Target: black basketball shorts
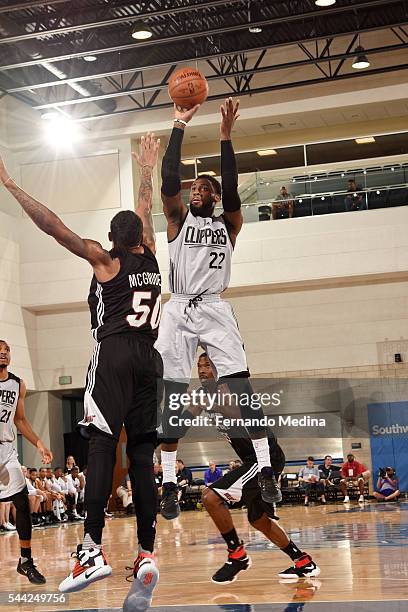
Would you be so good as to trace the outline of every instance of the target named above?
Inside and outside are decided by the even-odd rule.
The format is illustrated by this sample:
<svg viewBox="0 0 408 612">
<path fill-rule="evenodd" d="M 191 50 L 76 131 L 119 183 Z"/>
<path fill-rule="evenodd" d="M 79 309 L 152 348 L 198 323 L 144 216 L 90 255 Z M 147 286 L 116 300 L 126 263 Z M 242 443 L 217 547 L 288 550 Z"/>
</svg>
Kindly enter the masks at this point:
<svg viewBox="0 0 408 612">
<path fill-rule="evenodd" d="M 255 462 L 245 462 L 243 465 L 229 472 L 215 482 L 210 485 L 211 489 L 232 507 L 246 506 L 248 516 L 248 520 L 252 523 L 260 518 L 265 512 L 269 517 L 274 518 L 274 505 L 262 501 L 261 491 L 258 482 L 258 464 Z M 277 478 L 284 467 L 284 456 L 282 452 L 283 459 L 280 465 L 274 463 L 273 467 Z"/>
<path fill-rule="evenodd" d="M 160 355 L 151 343 L 139 337 L 137 333 L 132 334 L 118 334 L 107 337 L 95 346 L 88 369 L 84 402 L 84 419 L 78 423 L 79 432 L 87 438 L 87 428 L 95 428 L 118 440 L 124 424 L 129 441 L 140 435 L 156 431 L 158 420 L 158 410 L 161 398 L 163 366 Z"/>
</svg>

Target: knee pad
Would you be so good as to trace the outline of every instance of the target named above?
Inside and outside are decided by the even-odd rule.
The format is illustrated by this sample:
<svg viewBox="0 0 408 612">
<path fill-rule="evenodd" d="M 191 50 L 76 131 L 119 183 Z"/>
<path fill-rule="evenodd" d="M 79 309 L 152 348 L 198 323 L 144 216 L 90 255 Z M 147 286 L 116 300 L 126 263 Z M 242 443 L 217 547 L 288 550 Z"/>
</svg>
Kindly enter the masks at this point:
<svg viewBox="0 0 408 612">
<path fill-rule="evenodd" d="M 250 381 L 248 377 L 248 372 L 241 372 L 230 376 L 221 377 L 218 381 L 218 386 L 227 385 L 231 394 L 236 394 L 239 399 L 239 412 L 241 417 L 245 419 L 261 419 L 264 415 L 262 408 L 253 409 L 251 398 L 253 394 L 253 389 Z M 254 424 L 247 426 L 247 428 L 250 434 L 265 431 L 265 426 Z"/>
<path fill-rule="evenodd" d="M 20 541 L 21 540 L 31 540 L 32 530 L 31 516 L 28 495 L 27 487 L 10 498 L 14 503 L 16 510 L 16 526 Z"/>
</svg>

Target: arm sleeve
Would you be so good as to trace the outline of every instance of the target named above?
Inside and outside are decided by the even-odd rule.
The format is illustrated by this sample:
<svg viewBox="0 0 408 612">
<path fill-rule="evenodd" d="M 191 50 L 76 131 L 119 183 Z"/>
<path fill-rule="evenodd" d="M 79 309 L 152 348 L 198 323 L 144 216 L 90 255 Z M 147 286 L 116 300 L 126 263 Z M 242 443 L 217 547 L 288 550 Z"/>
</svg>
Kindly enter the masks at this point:
<svg viewBox="0 0 408 612">
<path fill-rule="evenodd" d="M 208 485 L 209 480 L 208 473 L 208 469 L 204 474 L 204 480 L 206 485 Z"/>
<path fill-rule="evenodd" d="M 235 155 L 231 140 L 223 140 L 221 143 L 221 165 L 222 187 L 222 201 L 224 212 L 235 212 L 241 209 L 241 201 L 238 192 L 238 173 Z"/>
<path fill-rule="evenodd" d="M 164 195 L 170 197 L 177 195 L 181 189 L 180 169 L 181 157 L 181 148 L 184 134 L 184 130 L 174 127 L 164 156 L 162 162 L 162 185 L 161 190 Z"/>
</svg>

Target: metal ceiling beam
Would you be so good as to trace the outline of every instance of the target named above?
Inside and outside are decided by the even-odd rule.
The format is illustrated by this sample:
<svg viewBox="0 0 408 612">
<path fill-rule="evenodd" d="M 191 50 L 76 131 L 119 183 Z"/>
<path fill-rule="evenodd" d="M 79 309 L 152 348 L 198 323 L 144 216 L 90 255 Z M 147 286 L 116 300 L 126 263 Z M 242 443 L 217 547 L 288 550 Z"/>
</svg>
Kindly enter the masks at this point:
<svg viewBox="0 0 408 612">
<path fill-rule="evenodd" d="M 303 67 L 333 61 L 343 61 L 355 58 L 355 53 L 344 53 L 322 58 L 312 58 L 298 61 L 259 67 L 237 70 L 223 71 L 219 70 L 217 74 L 206 77 L 209 82 L 217 80 L 235 77 L 242 77 L 275 71 Z M 50 103 L 33 106 L 34 109 L 41 110 L 51 108 L 70 106 L 111 98 L 116 98 L 131 95 L 135 95 L 148 92 L 167 89 L 167 82 L 142 87 L 130 88 L 105 94 L 89 97 L 76 98 L 67 100 L 50 102 Z M 408 49 L 408 42 L 390 47 L 370 49 L 365 50 L 365 54 L 383 53 L 390 50 L 395 51 Z M 326 74 L 326 78 L 331 78 Z M 405 65 L 408 69 L 408 64 Z"/>
<path fill-rule="evenodd" d="M 15 12 L 17 11 L 35 8 L 43 6 L 50 6 L 64 3 L 68 4 L 68 0 L 49 0 L 48 2 L 41 0 L 33 1 L 21 3 L 16 4 L 2 7 L 0 7 L 0 14 L 5 13 Z"/>
<path fill-rule="evenodd" d="M 299 81 L 288 83 L 284 83 L 257 88 L 240 92 L 240 96 L 261 94 L 279 90 L 295 88 L 305 86 L 316 85 L 328 82 L 333 82 L 356 78 L 361 78 L 365 76 L 369 76 L 399 71 L 408 69 L 408 64 L 383 67 L 358 73 L 356 72 L 329 77 L 324 77 L 303 81 Z M 134 112 L 150 110 L 158 110 L 172 107 L 174 103 L 170 102 L 156 105 L 148 109 L 146 107 L 122 110 L 107 114 L 93 115 L 72 120 L 75 122 L 80 123 L 125 115 Z M 206 101 L 213 101 L 223 99 L 231 94 L 224 93 L 208 97 Z"/>
<path fill-rule="evenodd" d="M 132 49 L 136 50 L 145 47 L 167 44 L 174 42 L 185 41 L 186 37 L 185 33 L 178 35 L 135 43 L 131 43 L 105 48 L 90 49 L 73 53 L 66 54 L 0 66 L 0 70 L 3 71 L 39 65 L 46 63 L 58 62 L 83 57 L 87 55 L 100 55 L 119 52 L 125 50 Z M 284 23 L 290 23 L 298 20 L 304 22 L 305 18 L 322 17 L 334 14 L 334 7 L 327 9 L 322 9 L 300 14 L 285 15 L 264 20 L 254 21 L 251 25 L 263 27 L 269 25 L 274 25 Z M 194 32 L 193 39 L 211 36 L 211 35 L 235 32 L 248 29 L 248 22 L 244 23 L 221 27 L 203 31 Z M 336 12 L 341 13 L 353 11 L 360 9 L 364 10 L 378 6 L 384 5 L 384 0 L 369 0 L 365 2 L 359 2 L 353 5 L 339 6 Z M 401 0 L 388 0 L 386 5 L 397 4 L 401 4 Z M 385 24 L 383 28 L 394 27 L 401 24 L 401 20 L 396 24 Z M 381 29 L 381 24 L 371 28 L 375 30 Z M 319 38 L 326 39 L 327 33 Z M 313 36 L 313 40 L 318 38 Z M 47 33 L 44 31 L 43 36 Z"/>
<path fill-rule="evenodd" d="M 175 7 L 171 9 L 156 10 L 134 15 L 129 15 L 97 21 L 60 27 L 61 28 L 45 29 L 20 35 L 7 37 L 0 39 L 0 44 L 8 44 L 35 38 L 40 38 L 45 35 L 61 34 L 82 31 L 92 29 L 97 29 L 119 24 L 143 20 L 149 17 L 158 17 L 170 15 L 181 14 L 186 12 L 197 11 L 212 7 L 226 6 L 226 0 L 212 0 L 201 4 Z M 245 0 L 228 0 L 228 5 L 237 4 L 244 4 Z M 106 6 L 101 5 L 100 7 L 95 7 L 95 9 L 102 8 L 106 11 Z"/>
</svg>

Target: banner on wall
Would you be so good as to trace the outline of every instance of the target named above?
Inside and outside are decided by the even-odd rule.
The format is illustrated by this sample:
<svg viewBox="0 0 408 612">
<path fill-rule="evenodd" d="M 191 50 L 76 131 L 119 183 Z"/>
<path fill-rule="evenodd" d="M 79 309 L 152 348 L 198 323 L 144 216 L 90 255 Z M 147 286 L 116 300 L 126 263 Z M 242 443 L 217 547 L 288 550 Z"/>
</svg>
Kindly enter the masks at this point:
<svg viewBox="0 0 408 612">
<path fill-rule="evenodd" d="M 400 491 L 408 492 L 408 402 L 391 402 L 393 403 L 368 404 L 368 414 L 373 472 L 373 481 L 375 485 L 377 481 L 377 476 L 379 468 L 390 466 L 395 468 L 399 482 Z"/>
</svg>

